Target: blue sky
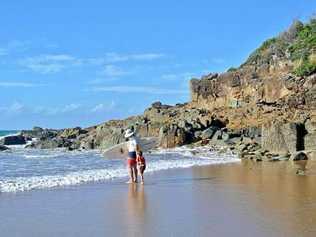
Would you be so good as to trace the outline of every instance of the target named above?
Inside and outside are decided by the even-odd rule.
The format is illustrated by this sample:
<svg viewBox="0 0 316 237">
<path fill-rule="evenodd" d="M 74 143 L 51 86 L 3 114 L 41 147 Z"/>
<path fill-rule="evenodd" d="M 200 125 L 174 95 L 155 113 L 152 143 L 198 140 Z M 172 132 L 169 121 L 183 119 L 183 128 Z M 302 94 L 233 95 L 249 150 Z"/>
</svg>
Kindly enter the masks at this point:
<svg viewBox="0 0 316 237">
<path fill-rule="evenodd" d="M 221 72 L 232 66 L 237 66 L 243 62 L 251 52 L 266 39 L 273 36 L 286 29 L 293 19 L 307 20 L 316 10 L 316 1 L 306 0 L 275 1 L 270 0 L 258 1 L 247 0 L 231 1 L 173 1 L 169 0 L 151 1 L 120 1 L 84 0 L 26 1 L 9 0 L 1 2 L 0 15 L 0 114 L 0 129 L 21 129 L 36 126 L 59 128 L 66 127 L 94 125 L 109 119 L 120 118 L 140 113 L 155 100 L 171 104 L 189 101 L 188 81 L 192 77 L 198 77 L 209 72 Z"/>
</svg>

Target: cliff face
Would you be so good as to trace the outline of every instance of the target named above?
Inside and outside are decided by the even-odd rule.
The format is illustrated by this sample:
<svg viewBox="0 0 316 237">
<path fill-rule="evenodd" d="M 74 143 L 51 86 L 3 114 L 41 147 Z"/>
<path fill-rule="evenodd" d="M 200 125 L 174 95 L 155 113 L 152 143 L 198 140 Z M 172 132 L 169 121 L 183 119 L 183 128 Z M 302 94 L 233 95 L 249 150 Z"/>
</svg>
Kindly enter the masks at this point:
<svg viewBox="0 0 316 237">
<path fill-rule="evenodd" d="M 190 85 L 191 91 L 191 106 L 215 111 L 229 120 L 228 126 L 234 128 L 240 128 L 247 125 L 258 126 L 277 119 L 283 119 L 291 121 L 303 121 L 307 118 L 313 116 L 316 106 L 316 20 L 312 20 L 306 24 L 296 21 L 288 30 L 277 37 L 264 42 L 262 46 L 249 56 L 247 61 L 238 68 L 233 68 L 222 74 L 210 74 L 199 79 L 192 79 Z"/>
<path fill-rule="evenodd" d="M 316 20 L 312 18 L 311 22 L 304 24 L 296 20 L 291 27 L 277 37 L 267 40 L 263 45 L 250 55 L 246 62 L 238 68 L 232 68 L 221 74 L 210 74 L 199 79 L 194 79 L 190 81 L 191 95 L 190 107 L 206 109 L 228 122 L 227 127 L 233 129 L 240 129 L 251 126 L 262 128 L 262 147 L 273 152 L 293 152 L 306 149 L 315 151 L 316 105 Z"/>
</svg>

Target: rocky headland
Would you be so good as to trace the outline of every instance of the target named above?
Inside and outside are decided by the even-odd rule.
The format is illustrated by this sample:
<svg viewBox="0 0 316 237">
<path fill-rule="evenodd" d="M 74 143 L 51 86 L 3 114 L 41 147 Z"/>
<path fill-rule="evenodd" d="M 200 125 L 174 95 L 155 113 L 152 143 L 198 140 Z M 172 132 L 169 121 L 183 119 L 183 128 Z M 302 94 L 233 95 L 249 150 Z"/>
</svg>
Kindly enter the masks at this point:
<svg viewBox="0 0 316 237">
<path fill-rule="evenodd" d="M 197 145 L 208 145 L 225 147 L 239 154 L 240 158 L 261 161 L 270 161 L 294 159 L 302 160 L 309 159 L 316 159 L 316 19 L 312 19 L 305 24 L 299 21 L 293 22 L 289 29 L 278 36 L 266 41 L 250 55 L 246 62 L 237 68 L 231 68 L 225 73 L 211 73 L 199 79 L 190 80 L 191 99 L 188 103 L 171 106 L 156 102 L 141 115 L 128 118 L 124 120 L 113 120 L 88 128 L 74 128 L 58 130 L 44 129 L 37 127 L 32 130 L 22 131 L 20 137 L 15 139 L 21 143 L 21 138 L 34 141 L 26 147 L 39 149 L 64 147 L 70 150 L 81 149 L 105 149 L 124 140 L 124 132 L 126 128 L 134 128 L 140 137 L 155 137 L 159 147 L 168 148 L 190 144 Z M 0 145 L 9 145 L 10 139 L 0 141 Z"/>
</svg>

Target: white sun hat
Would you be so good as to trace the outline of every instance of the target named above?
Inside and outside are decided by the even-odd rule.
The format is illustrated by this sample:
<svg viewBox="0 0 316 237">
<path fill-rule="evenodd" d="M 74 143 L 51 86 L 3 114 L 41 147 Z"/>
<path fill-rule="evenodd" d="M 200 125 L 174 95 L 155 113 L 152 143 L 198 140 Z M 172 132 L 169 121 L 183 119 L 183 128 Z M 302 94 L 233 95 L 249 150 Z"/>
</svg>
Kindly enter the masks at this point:
<svg viewBox="0 0 316 237">
<path fill-rule="evenodd" d="M 134 133 L 131 129 L 127 129 L 125 132 L 125 138 L 129 138 L 134 135 Z"/>
</svg>

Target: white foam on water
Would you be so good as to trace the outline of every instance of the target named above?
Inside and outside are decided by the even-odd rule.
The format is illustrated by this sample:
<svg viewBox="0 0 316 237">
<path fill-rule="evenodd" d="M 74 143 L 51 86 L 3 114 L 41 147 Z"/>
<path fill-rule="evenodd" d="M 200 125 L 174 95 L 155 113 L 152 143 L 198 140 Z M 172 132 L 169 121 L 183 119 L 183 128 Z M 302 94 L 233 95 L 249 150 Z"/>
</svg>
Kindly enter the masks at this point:
<svg viewBox="0 0 316 237">
<path fill-rule="evenodd" d="M 127 177 L 127 171 L 125 166 L 125 162 L 122 161 L 119 165 L 107 168 L 98 169 L 84 170 L 55 175 L 45 175 L 26 177 L 13 177 L 0 179 L 0 192 L 12 192 L 27 191 L 37 189 L 43 189 L 60 187 L 72 185 L 77 185 L 92 182 L 97 182 L 120 178 Z M 185 147 L 181 148 L 164 150 L 158 150 L 149 155 L 148 156 L 146 173 L 178 168 L 188 168 L 194 166 L 198 166 L 236 162 L 240 161 L 236 156 L 227 153 L 221 154 L 212 151 L 208 148 L 196 148 L 192 149 Z M 36 158 L 40 157 L 50 159 L 53 155 L 51 154 L 43 155 L 30 155 L 25 155 L 25 158 Z M 72 155 L 79 154 L 77 153 L 72 153 Z"/>
<path fill-rule="evenodd" d="M 50 158 L 54 158 L 60 156 L 57 154 L 52 154 L 48 155 L 50 154 L 45 155 L 41 154 L 43 155 L 22 155 L 27 159 L 41 159 L 45 158 L 43 159 L 48 158 L 46 159 Z"/>
</svg>

